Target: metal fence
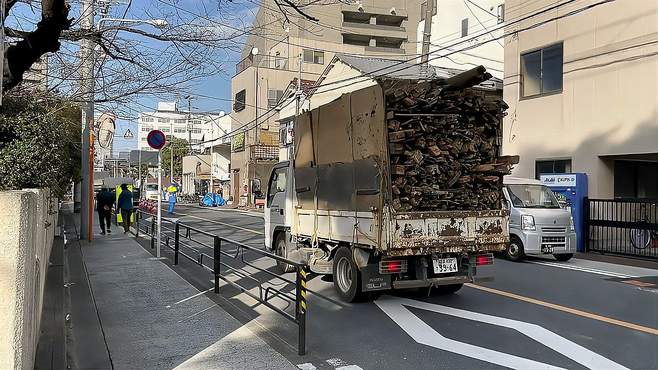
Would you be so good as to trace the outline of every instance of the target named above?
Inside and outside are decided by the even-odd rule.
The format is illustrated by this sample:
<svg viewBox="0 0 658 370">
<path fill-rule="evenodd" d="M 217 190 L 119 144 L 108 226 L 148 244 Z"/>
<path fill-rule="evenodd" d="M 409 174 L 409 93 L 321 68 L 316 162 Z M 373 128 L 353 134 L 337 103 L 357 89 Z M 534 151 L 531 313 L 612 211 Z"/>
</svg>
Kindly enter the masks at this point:
<svg viewBox="0 0 658 370">
<path fill-rule="evenodd" d="M 587 251 L 633 256 L 652 259 L 658 259 L 658 200 L 628 199 L 587 199 L 585 206 L 587 241 Z"/>
<path fill-rule="evenodd" d="M 298 326 L 298 353 L 303 356 L 306 352 L 306 327 L 307 295 L 311 292 L 306 286 L 309 271 L 307 266 L 231 239 L 225 238 L 171 219 L 162 218 L 160 244 L 173 252 L 173 264 L 177 265 L 181 256 L 210 272 L 214 277 L 214 292 L 218 294 L 221 280 L 281 315 Z M 155 248 L 157 237 L 156 215 L 142 210 L 136 210 L 135 233 L 137 237 L 144 234 L 150 236 L 150 247 Z M 265 257 L 274 261 L 288 264 L 295 267 L 295 281 L 253 264 L 253 255 L 260 257 Z M 294 294 L 274 285 L 270 281 L 269 286 L 253 277 L 246 267 L 275 278 L 286 286 L 294 286 Z M 287 307 L 294 305 L 294 313 L 288 312 L 272 303 L 275 298 L 287 303 Z M 230 274 L 254 285 L 250 287 L 229 278 Z M 251 292 L 257 287 L 258 293 Z"/>
</svg>

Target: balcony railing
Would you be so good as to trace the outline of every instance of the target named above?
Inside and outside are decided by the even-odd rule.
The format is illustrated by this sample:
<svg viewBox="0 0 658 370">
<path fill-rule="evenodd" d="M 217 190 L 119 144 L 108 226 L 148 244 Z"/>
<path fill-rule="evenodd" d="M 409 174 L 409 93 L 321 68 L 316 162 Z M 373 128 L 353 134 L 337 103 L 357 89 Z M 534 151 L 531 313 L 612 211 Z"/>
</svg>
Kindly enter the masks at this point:
<svg viewBox="0 0 658 370">
<path fill-rule="evenodd" d="M 251 145 L 250 148 L 250 159 L 256 161 L 274 161 L 278 160 L 279 154 L 279 145 Z"/>
<path fill-rule="evenodd" d="M 276 69 L 287 70 L 289 66 L 289 58 L 277 56 L 263 55 L 258 55 L 254 57 L 249 56 L 245 58 L 236 64 L 236 75 L 248 68 L 256 65 L 257 62 L 258 67 Z"/>
</svg>

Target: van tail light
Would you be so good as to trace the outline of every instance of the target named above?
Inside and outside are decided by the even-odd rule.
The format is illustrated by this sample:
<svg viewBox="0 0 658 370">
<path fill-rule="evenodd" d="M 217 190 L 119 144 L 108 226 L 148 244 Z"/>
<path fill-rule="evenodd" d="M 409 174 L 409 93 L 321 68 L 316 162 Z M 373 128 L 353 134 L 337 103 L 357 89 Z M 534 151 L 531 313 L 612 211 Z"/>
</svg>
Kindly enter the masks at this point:
<svg viewBox="0 0 658 370">
<path fill-rule="evenodd" d="M 476 266 L 493 265 L 494 261 L 494 257 L 492 253 L 489 253 L 485 254 L 480 254 L 476 256 Z"/>
<path fill-rule="evenodd" d="M 408 269 L 408 265 L 407 260 L 383 260 L 379 262 L 379 274 L 386 274 L 405 273 Z"/>
</svg>

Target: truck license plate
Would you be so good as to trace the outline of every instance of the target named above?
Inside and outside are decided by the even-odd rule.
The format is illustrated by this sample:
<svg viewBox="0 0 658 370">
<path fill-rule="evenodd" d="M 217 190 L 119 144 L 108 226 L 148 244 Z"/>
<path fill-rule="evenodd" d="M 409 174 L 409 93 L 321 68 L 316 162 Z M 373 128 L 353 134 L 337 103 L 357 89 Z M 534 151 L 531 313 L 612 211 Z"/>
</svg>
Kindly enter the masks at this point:
<svg viewBox="0 0 658 370">
<path fill-rule="evenodd" d="M 458 270 L 457 262 L 457 258 L 433 258 L 433 269 L 435 274 L 457 272 Z"/>
</svg>

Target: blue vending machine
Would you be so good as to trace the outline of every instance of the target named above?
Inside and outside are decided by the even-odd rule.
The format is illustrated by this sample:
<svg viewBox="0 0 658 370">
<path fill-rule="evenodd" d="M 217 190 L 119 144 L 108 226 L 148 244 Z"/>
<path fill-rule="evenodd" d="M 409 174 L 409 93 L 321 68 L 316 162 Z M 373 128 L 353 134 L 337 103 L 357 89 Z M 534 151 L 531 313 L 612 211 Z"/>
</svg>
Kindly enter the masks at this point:
<svg viewBox="0 0 658 370">
<path fill-rule="evenodd" d="M 577 252 L 585 252 L 585 239 L 586 233 L 585 226 L 585 199 L 588 195 L 588 182 L 586 173 L 569 173 L 567 174 L 541 174 L 540 181 L 554 192 L 560 203 L 565 204 L 567 208 L 571 211 L 574 222 L 574 226 L 576 231 L 577 247 Z"/>
</svg>

